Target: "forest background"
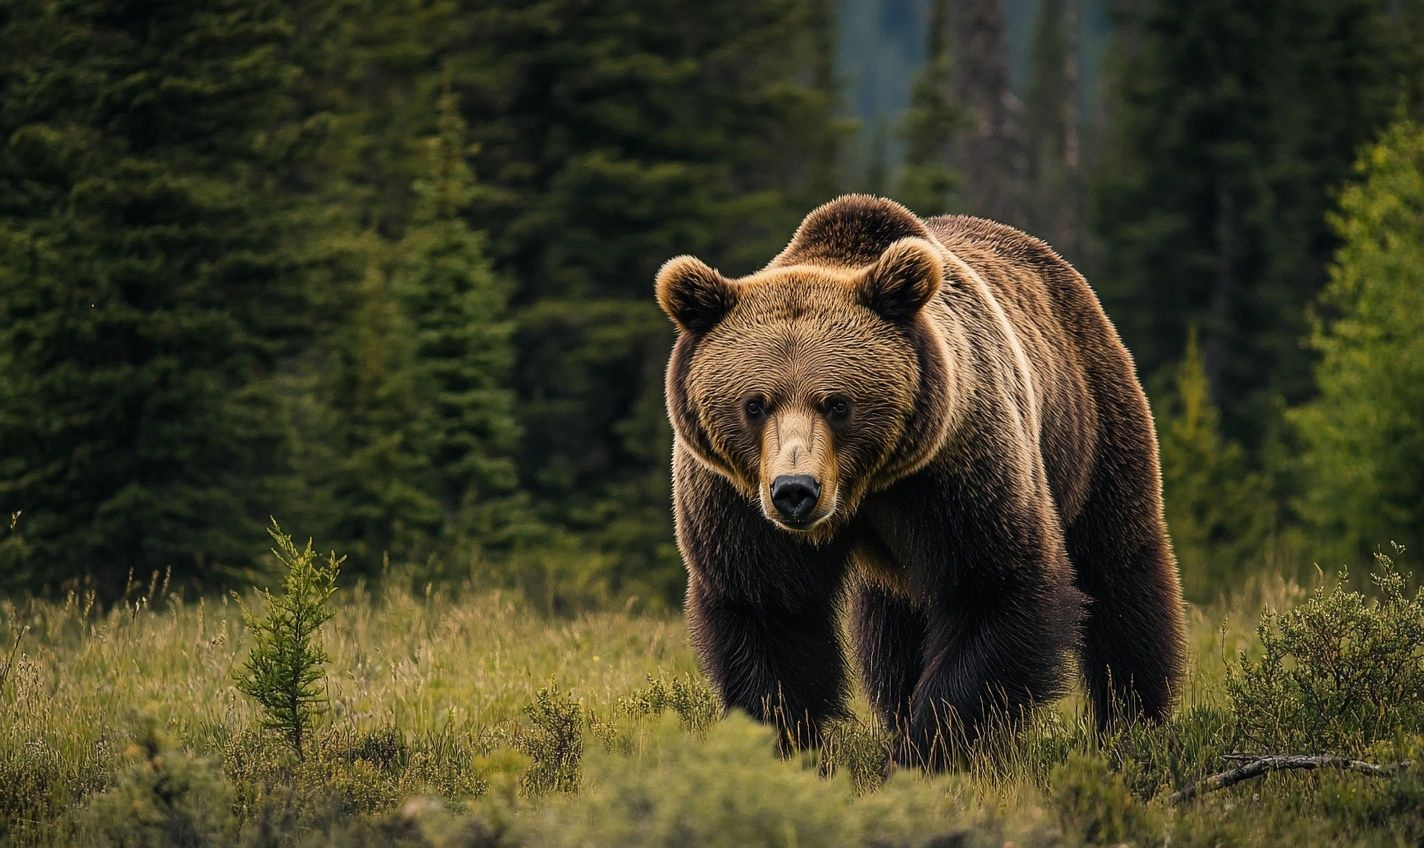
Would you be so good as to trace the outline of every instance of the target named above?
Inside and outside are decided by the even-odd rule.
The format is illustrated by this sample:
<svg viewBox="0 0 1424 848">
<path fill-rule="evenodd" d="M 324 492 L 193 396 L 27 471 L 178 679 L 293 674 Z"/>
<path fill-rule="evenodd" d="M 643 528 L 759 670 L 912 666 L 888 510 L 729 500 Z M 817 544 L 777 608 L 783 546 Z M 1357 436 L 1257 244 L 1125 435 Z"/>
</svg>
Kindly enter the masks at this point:
<svg viewBox="0 0 1424 848">
<path fill-rule="evenodd" d="M 1253 574 L 1359 561 L 1388 540 L 1415 545 L 1424 523 L 1424 83 L 1424 4 L 1416 0 L 1307 0 L 1279 3 L 1059 0 L 767 0 L 760 2 L 321 0 L 133 3 L 116 0 L 6 0 L 0 4 L 0 587 L 0 594 L 48 594 L 84 586 L 111 600 L 153 571 L 201 593 L 263 580 L 268 517 L 347 555 L 346 575 L 516 585 L 554 610 L 630 600 L 675 609 L 684 583 L 673 541 L 662 377 L 673 330 L 651 300 L 651 274 L 669 256 L 693 252 L 730 274 L 749 273 L 777 252 L 807 210 L 846 190 L 892 195 L 923 215 L 961 211 L 1002 220 L 1045 238 L 1088 276 L 1135 357 L 1158 419 L 1169 517 L 1190 599 L 1204 602 Z"/>
</svg>

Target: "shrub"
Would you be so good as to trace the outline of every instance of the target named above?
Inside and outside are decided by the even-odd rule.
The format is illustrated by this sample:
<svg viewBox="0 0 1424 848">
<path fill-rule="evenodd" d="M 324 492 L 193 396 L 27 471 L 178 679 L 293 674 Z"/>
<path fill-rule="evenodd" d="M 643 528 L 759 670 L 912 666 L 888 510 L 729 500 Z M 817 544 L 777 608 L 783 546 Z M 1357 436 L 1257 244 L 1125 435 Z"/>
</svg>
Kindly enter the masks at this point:
<svg viewBox="0 0 1424 848">
<path fill-rule="evenodd" d="M 1226 710 L 1210 705 L 1183 706 L 1162 724 L 1133 723 L 1124 727 L 1109 740 L 1105 752 L 1133 794 L 1145 800 L 1164 792 L 1171 792 L 1221 769 L 1220 754 L 1235 746 L 1234 717 Z"/>
<path fill-rule="evenodd" d="M 1052 774 L 1050 781 L 1052 796 L 1066 843 L 1070 845 L 1115 845 L 1126 842 L 1142 844 L 1158 841 L 1153 837 L 1163 828 L 1147 808 L 1134 798 L 1121 775 L 1110 770 L 1108 762 L 1100 756 L 1079 753 L 1073 755 Z"/>
<path fill-rule="evenodd" d="M 625 848 L 680 848 L 684 846 L 827 846 L 974 846 L 1000 846 L 1012 837 L 1020 844 L 1033 844 L 1020 833 L 1004 834 L 998 822 L 950 810 L 947 787 L 960 785 L 956 777 L 925 778 L 917 774 L 899 774 L 879 791 L 857 796 L 847 780 L 839 776 L 827 780 L 799 762 L 775 757 L 774 730 L 738 713 L 714 724 L 703 739 L 684 732 L 669 714 L 653 727 L 648 749 L 657 753 L 634 768 L 627 758 L 595 749 L 589 752 L 587 785 L 578 796 L 553 799 L 536 815 L 519 820 L 514 834 L 518 844 L 548 846 L 616 845 Z"/>
<path fill-rule="evenodd" d="M 523 714 L 528 722 L 517 728 L 513 737 L 513 746 L 519 751 L 529 756 L 532 762 L 521 781 L 521 787 L 526 794 L 537 797 L 552 791 L 573 792 L 579 788 L 579 774 L 583 751 L 584 718 L 582 705 L 551 683 L 537 692 L 534 701 L 524 707 Z"/>
<path fill-rule="evenodd" d="M 132 764 L 119 775 L 114 787 L 93 797 L 77 816 L 74 842 L 82 844 L 105 844 L 134 847 L 175 848 L 231 844 L 238 828 L 233 816 L 232 789 L 215 767 L 169 746 L 153 726 L 146 726 L 128 752 Z"/>
<path fill-rule="evenodd" d="M 654 716 L 671 709 L 678 715 L 685 730 L 702 735 L 723 712 L 716 695 L 704 679 L 685 674 L 670 681 L 664 678 L 647 677 L 648 686 L 618 699 L 618 707 L 622 712 L 635 717 Z"/>
<path fill-rule="evenodd" d="M 855 795 L 859 796 L 880 789 L 889 777 L 889 763 L 893 742 L 892 737 L 881 729 L 851 720 L 837 723 L 830 727 L 823 742 L 821 771 L 828 776 L 844 772 Z"/>
<path fill-rule="evenodd" d="M 1372 576 L 1379 595 L 1373 599 L 1346 587 L 1344 574 L 1335 588 L 1320 587 L 1299 607 L 1281 615 L 1267 610 L 1258 631 L 1264 651 L 1254 660 L 1243 654 L 1238 664 L 1228 670 L 1227 689 L 1243 738 L 1262 751 L 1358 754 L 1375 742 L 1392 737 L 1398 730 L 1424 727 L 1424 600 L 1424 591 L 1406 594 L 1407 580 L 1387 554 L 1376 553 L 1377 569 Z"/>
</svg>

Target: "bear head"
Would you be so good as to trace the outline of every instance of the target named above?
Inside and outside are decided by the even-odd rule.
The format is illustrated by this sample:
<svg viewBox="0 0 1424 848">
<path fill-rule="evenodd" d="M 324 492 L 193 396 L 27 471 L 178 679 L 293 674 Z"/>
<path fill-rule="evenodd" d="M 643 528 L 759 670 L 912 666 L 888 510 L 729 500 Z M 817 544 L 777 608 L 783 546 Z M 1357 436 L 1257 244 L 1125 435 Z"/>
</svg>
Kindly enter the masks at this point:
<svg viewBox="0 0 1424 848">
<path fill-rule="evenodd" d="M 731 280 L 695 257 L 681 256 L 668 261 L 656 276 L 656 299 L 680 331 L 668 368 L 667 398 L 670 418 L 681 446 L 758 503 L 766 518 L 785 530 L 824 541 L 853 516 L 864 496 L 925 465 L 944 439 L 951 376 L 946 345 L 934 312 L 943 310 L 945 252 L 917 218 L 894 202 L 853 195 L 825 205 L 808 216 L 787 248 L 761 272 Z"/>
</svg>

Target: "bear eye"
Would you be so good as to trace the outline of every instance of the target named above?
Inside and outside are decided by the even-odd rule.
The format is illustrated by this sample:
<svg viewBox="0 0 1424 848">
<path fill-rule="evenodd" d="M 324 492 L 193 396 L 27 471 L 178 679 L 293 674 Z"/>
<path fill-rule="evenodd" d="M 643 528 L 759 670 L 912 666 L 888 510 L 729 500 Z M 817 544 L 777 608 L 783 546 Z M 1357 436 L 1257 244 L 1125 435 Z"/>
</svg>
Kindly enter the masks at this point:
<svg viewBox="0 0 1424 848">
<path fill-rule="evenodd" d="M 747 416 L 752 419 L 760 419 L 765 413 L 765 405 L 763 400 L 759 396 L 745 400 L 744 407 Z"/>
<path fill-rule="evenodd" d="M 846 398 L 838 396 L 833 396 L 826 401 L 825 408 L 827 413 L 831 416 L 837 418 L 845 418 L 849 412 L 849 403 Z"/>
</svg>

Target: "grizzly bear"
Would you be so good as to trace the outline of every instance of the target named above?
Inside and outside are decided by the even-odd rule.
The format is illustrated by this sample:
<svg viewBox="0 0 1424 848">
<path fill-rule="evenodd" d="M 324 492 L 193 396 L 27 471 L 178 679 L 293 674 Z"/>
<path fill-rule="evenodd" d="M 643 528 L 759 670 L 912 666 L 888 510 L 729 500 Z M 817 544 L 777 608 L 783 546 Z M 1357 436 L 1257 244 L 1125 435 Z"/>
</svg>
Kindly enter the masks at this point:
<svg viewBox="0 0 1424 848">
<path fill-rule="evenodd" d="M 851 194 L 812 211 L 784 250 L 759 272 L 732 280 L 690 255 L 673 258 L 656 275 L 656 300 L 679 329 L 667 372 L 667 407 L 675 433 L 673 476 L 677 538 L 688 572 L 686 611 L 694 648 L 724 704 L 778 725 L 784 745 L 817 744 L 824 721 L 846 715 L 849 686 L 838 619 L 844 609 L 866 694 L 879 719 L 897 732 L 896 760 L 940 769 L 957 760 L 1001 716 L 1011 728 L 1034 707 L 1064 694 L 1076 652 L 1100 730 L 1124 719 L 1165 717 L 1184 670 L 1183 608 L 1175 563 L 1164 524 L 1155 428 L 1131 358 L 1083 277 L 1044 243 L 1008 226 L 964 215 L 920 219 L 894 201 Z"/>
</svg>

